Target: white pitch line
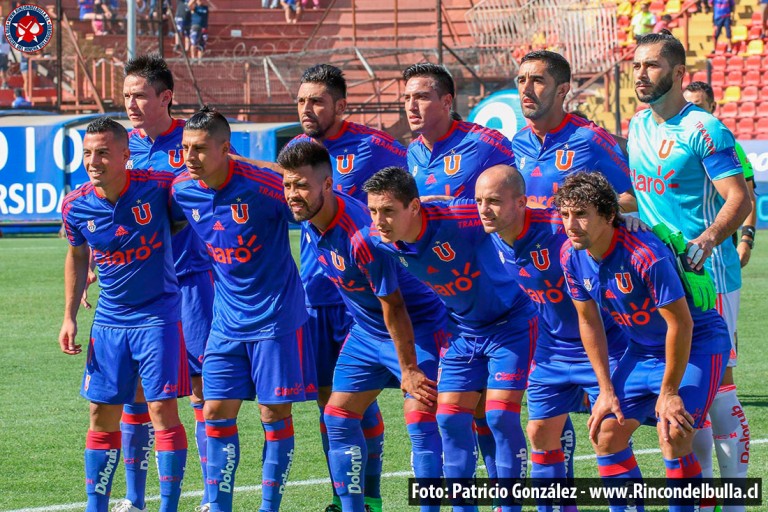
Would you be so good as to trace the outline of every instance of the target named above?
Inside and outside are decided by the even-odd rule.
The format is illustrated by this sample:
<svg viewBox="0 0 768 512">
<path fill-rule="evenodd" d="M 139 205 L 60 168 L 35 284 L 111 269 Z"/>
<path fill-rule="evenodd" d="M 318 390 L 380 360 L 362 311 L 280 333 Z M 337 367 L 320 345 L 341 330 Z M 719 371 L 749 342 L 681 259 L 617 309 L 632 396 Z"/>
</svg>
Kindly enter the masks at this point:
<svg viewBox="0 0 768 512">
<path fill-rule="evenodd" d="M 86 502 L 81 502 L 77 503 L 73 503 L 30 508 L 16 509 L 5 512 L 53 512 L 75 510 L 85 508 Z M 287 487 L 296 487 L 320 485 L 328 484 L 329 480 L 327 478 L 318 478 L 295 481 L 289 481 Z M 261 485 L 254 485 L 252 486 L 236 486 L 235 492 L 240 493 L 261 492 Z M 382 478 L 408 477 L 413 475 L 411 471 L 399 471 L 393 472 L 382 473 Z M 182 497 L 201 497 L 203 493 L 202 489 L 197 491 L 186 491 L 182 493 Z M 660 449 L 643 449 L 633 451 L 637 455 L 660 453 Z M 594 454 L 574 456 L 575 461 L 591 460 L 595 458 Z M 749 444 L 763 444 L 768 443 L 768 438 L 751 440 Z M 151 496 L 146 498 L 145 502 L 154 502 L 160 500 L 160 496 Z M 113 504 L 120 500 L 112 500 Z"/>
</svg>

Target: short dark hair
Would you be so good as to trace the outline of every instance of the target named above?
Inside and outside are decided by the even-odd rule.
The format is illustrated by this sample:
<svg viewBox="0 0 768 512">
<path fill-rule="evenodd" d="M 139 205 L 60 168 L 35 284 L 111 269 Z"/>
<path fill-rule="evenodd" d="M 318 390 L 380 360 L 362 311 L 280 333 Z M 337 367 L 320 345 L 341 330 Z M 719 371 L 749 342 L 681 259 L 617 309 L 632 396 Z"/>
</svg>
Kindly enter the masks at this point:
<svg viewBox="0 0 768 512">
<path fill-rule="evenodd" d="M 135 76 L 144 78 L 150 86 L 152 86 L 158 94 L 166 90 L 174 91 L 174 81 L 172 73 L 164 59 L 156 52 L 137 56 L 129 60 L 124 67 L 124 77 Z"/>
<path fill-rule="evenodd" d="M 599 172 L 580 171 L 569 175 L 556 193 L 554 199 L 555 206 L 559 209 L 564 206 L 573 207 L 585 207 L 592 205 L 596 208 L 598 215 L 608 220 L 613 216 L 613 226 L 618 227 L 621 223 L 621 219 L 618 198 L 617 194 L 603 174 Z"/>
<path fill-rule="evenodd" d="M 431 63 L 418 63 L 410 66 L 403 71 L 403 77 L 406 82 L 415 77 L 430 77 L 435 79 L 436 89 L 440 97 L 449 94 L 455 98 L 455 86 L 453 78 L 447 69 L 443 66 Z"/>
<path fill-rule="evenodd" d="M 706 95 L 709 102 L 715 102 L 714 92 L 712 88 L 708 83 L 701 81 L 694 81 L 689 84 L 685 89 L 685 91 L 692 92 L 697 92 L 702 91 Z"/>
<path fill-rule="evenodd" d="M 286 170 L 293 171 L 304 166 L 309 166 L 315 171 L 321 173 L 321 178 L 332 177 L 332 167 L 330 155 L 327 149 L 321 144 L 311 141 L 302 141 L 288 145 L 281 150 L 277 158 L 277 163 Z"/>
<path fill-rule="evenodd" d="M 520 64 L 530 61 L 544 61 L 547 66 L 547 72 L 555 79 L 556 85 L 566 83 L 570 83 L 571 79 L 571 68 L 569 62 L 561 54 L 547 50 L 538 50 L 527 53 L 521 60 Z"/>
<path fill-rule="evenodd" d="M 656 44 L 663 44 L 661 54 L 668 62 L 671 66 L 682 65 L 686 65 L 686 52 L 684 47 L 680 41 L 676 38 L 668 30 L 664 29 L 657 33 L 648 33 L 637 38 L 636 43 L 638 47 Z"/>
<path fill-rule="evenodd" d="M 184 127 L 184 131 L 200 130 L 206 132 L 213 137 L 223 141 L 229 141 L 231 137 L 231 129 L 228 122 L 225 117 L 214 109 L 206 105 L 187 120 Z"/>
<path fill-rule="evenodd" d="M 14 95 L 17 97 L 23 97 L 24 93 L 23 89 L 21 87 L 18 87 L 14 88 Z"/>
<path fill-rule="evenodd" d="M 323 84 L 334 99 L 335 100 L 346 98 L 347 94 L 347 85 L 341 69 L 329 64 L 318 64 L 308 68 L 304 71 L 300 80 L 300 84 L 309 83 L 318 83 Z"/>
<path fill-rule="evenodd" d="M 378 194 L 391 193 L 395 199 L 399 200 L 404 206 L 408 206 L 414 199 L 419 197 L 418 189 L 414 178 L 406 169 L 396 166 L 390 166 L 382 169 L 377 172 L 367 180 L 363 186 L 364 191 L 368 194 Z"/>
<path fill-rule="evenodd" d="M 111 118 L 107 117 L 99 117 L 88 124 L 86 128 L 86 134 L 108 133 L 112 133 L 115 140 L 123 142 L 127 148 L 128 144 L 128 132 L 122 125 Z"/>
</svg>

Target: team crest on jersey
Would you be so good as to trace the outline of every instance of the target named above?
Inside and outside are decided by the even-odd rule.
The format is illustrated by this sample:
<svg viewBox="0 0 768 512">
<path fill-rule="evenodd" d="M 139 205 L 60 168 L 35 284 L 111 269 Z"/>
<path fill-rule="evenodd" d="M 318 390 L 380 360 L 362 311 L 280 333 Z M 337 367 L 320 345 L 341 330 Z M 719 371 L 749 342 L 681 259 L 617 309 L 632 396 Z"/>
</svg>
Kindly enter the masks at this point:
<svg viewBox="0 0 768 512">
<path fill-rule="evenodd" d="M 200 215 L 199 209 L 195 208 L 193 209 L 192 210 L 192 218 L 197 222 L 199 222 L 201 216 Z"/>
<path fill-rule="evenodd" d="M 184 153 L 183 149 L 175 149 L 168 152 L 168 163 L 172 168 L 177 169 L 184 165 Z"/>
<path fill-rule="evenodd" d="M 337 165 L 337 170 L 340 174 L 345 175 L 353 171 L 355 154 L 346 154 L 344 155 L 339 155 L 336 157 Z"/>
<path fill-rule="evenodd" d="M 444 157 L 444 170 L 445 174 L 451 176 L 456 174 L 460 170 L 461 154 L 452 154 Z"/>
<path fill-rule="evenodd" d="M 557 150 L 556 153 L 555 164 L 558 170 L 563 171 L 567 171 L 572 167 L 573 161 L 575 155 L 575 151 L 571 150 L 566 151 L 562 150 Z"/>
<path fill-rule="evenodd" d="M 248 205 L 247 203 L 232 203 L 231 206 L 232 217 L 235 222 L 239 224 L 243 224 L 247 222 L 249 218 Z"/>
<path fill-rule="evenodd" d="M 340 271 L 344 272 L 346 268 L 345 264 L 345 261 L 343 257 L 332 251 L 331 252 L 331 259 L 334 266 L 335 267 Z"/>
<path fill-rule="evenodd" d="M 548 269 L 551 265 L 549 253 L 549 249 L 544 249 L 540 251 L 531 251 L 530 254 L 532 261 L 533 265 L 540 271 L 544 271 Z"/>
<path fill-rule="evenodd" d="M 615 277 L 618 289 L 624 294 L 628 294 L 632 292 L 633 288 L 633 284 L 630 275 L 627 271 L 622 273 L 616 273 Z"/>
<path fill-rule="evenodd" d="M 505 262 L 505 258 L 503 253 L 500 249 L 498 252 L 498 253 L 501 263 L 504 264 Z"/>
<path fill-rule="evenodd" d="M 592 289 L 592 287 L 591 278 L 585 278 L 583 281 L 584 286 L 587 291 L 591 291 Z"/>
<path fill-rule="evenodd" d="M 671 153 L 675 142 L 674 140 L 664 139 L 662 142 L 660 147 L 658 151 L 658 156 L 662 159 L 666 159 Z"/>
<path fill-rule="evenodd" d="M 433 251 L 438 257 L 441 261 L 446 262 L 452 261 L 456 257 L 456 253 L 448 242 L 439 243 L 439 244 L 432 248 Z"/>
<path fill-rule="evenodd" d="M 406 267 L 408 267 L 408 264 L 406 259 L 402 256 L 399 257 L 399 258 L 402 265 Z"/>
<path fill-rule="evenodd" d="M 417 175 L 419 168 L 418 170 L 418 165 L 414 165 L 412 170 L 412 174 L 414 177 Z"/>
<path fill-rule="evenodd" d="M 526 157 L 522 157 L 518 162 L 519 170 L 521 170 L 525 167 L 526 161 Z"/>
<path fill-rule="evenodd" d="M 134 164 L 132 159 L 128 159 L 126 163 L 126 169 L 132 169 L 134 168 Z"/>
<path fill-rule="evenodd" d="M 87 228 L 89 232 L 93 233 L 95 230 L 96 229 L 95 222 L 94 220 L 88 220 L 87 223 Z"/>
<path fill-rule="evenodd" d="M 152 215 L 150 205 L 149 203 L 143 203 L 138 206 L 134 206 L 131 210 L 136 221 L 140 225 L 145 225 L 149 223 L 152 219 Z"/>
</svg>

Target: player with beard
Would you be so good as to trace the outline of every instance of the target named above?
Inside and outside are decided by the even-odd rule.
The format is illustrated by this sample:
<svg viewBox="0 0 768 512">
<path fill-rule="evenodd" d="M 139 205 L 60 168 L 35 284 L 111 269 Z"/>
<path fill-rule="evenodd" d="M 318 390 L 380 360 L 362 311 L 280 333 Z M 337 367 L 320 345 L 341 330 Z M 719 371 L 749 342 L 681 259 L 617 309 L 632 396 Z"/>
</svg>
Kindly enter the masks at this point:
<svg viewBox="0 0 768 512">
<path fill-rule="evenodd" d="M 687 102 L 683 94 L 682 81 L 685 75 L 685 48 L 670 33 L 648 34 L 639 40 L 632 64 L 637 98 L 651 107 L 637 113 L 630 122 L 628 148 L 631 173 L 641 219 L 650 225 L 664 223 L 674 231 L 680 230 L 688 243 L 688 261 L 697 269 L 705 267 L 713 277 L 718 294 L 719 310 L 723 312 L 733 344 L 738 312 L 738 291 L 741 287 L 739 255 L 729 238 L 741 225 L 751 210 L 750 196 L 740 163 L 735 151 L 733 135 L 722 123 L 710 114 Z M 734 440 L 718 460 L 725 472 L 724 477 L 746 477 L 749 457 L 749 427 L 733 383 L 732 373 L 728 372 L 711 408 L 712 429 L 715 435 Z M 726 510 L 744 510 L 727 506 Z"/>
</svg>

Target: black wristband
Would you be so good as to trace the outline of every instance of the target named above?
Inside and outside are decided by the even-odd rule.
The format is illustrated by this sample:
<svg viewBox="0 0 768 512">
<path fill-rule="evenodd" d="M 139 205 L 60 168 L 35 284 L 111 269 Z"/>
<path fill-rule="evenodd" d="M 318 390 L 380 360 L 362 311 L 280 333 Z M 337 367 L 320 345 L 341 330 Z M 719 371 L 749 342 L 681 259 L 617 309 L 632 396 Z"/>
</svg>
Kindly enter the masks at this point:
<svg viewBox="0 0 768 512">
<path fill-rule="evenodd" d="M 740 241 L 740 243 L 744 243 L 748 245 L 751 248 L 749 249 L 754 249 L 754 241 L 755 240 L 742 238 Z"/>
<path fill-rule="evenodd" d="M 753 239 L 755 238 L 755 235 L 756 231 L 754 226 L 748 225 L 746 225 L 741 228 L 741 233 L 742 237 L 747 236 Z"/>
</svg>

